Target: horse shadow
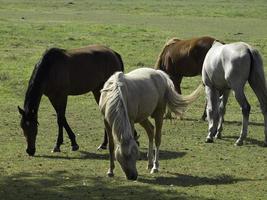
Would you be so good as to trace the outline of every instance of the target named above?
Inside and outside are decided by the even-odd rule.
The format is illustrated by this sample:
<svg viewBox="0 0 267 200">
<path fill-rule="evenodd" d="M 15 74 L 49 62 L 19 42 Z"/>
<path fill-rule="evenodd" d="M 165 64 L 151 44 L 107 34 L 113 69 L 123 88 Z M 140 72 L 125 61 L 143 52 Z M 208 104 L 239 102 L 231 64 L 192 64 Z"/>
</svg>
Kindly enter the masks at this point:
<svg viewBox="0 0 267 200">
<path fill-rule="evenodd" d="M 155 179 L 150 179 L 138 178 L 138 181 L 148 184 L 163 185 L 170 186 L 170 185 L 174 186 L 187 187 L 191 187 L 203 185 L 217 185 L 234 184 L 241 181 L 251 181 L 251 180 L 243 178 L 235 178 L 229 175 L 225 175 L 225 174 L 219 176 L 213 177 L 202 177 L 189 175 L 185 174 L 175 173 L 167 173 L 171 176 L 168 177 L 164 176 L 160 176 L 153 178 Z"/>
<path fill-rule="evenodd" d="M 264 147 L 264 145 L 265 145 L 263 141 L 259 141 L 259 140 L 248 137 L 247 137 L 244 142 L 245 143 L 247 144 L 245 145 L 256 145 L 260 147 Z M 240 137 L 236 136 L 225 136 L 223 135 L 221 140 L 229 141 L 234 139 L 235 141 Z"/>
<path fill-rule="evenodd" d="M 232 120 L 234 121 L 224 120 L 223 124 L 227 124 L 232 125 L 234 124 L 240 126 L 242 125 L 242 121 L 240 120 L 241 121 Z M 192 118 L 186 117 L 182 119 L 182 121 L 186 121 L 199 122 L 208 122 L 207 120 L 203 121 L 202 119 Z M 249 122 L 249 125 L 258 126 L 264 126 L 264 123 L 258 122 Z"/>
<path fill-rule="evenodd" d="M 263 141 L 260 141 L 249 137 L 248 136 L 244 142 L 250 145 L 256 145 L 262 147 L 266 146 L 265 145 Z M 241 126 L 242 125 L 242 121 L 237 121 L 233 120 L 235 121 L 225 121 L 223 122 L 224 124 L 233 125 Z M 237 134 L 237 136 L 228 136 L 223 135 L 222 138 L 222 140 L 228 141 L 233 139 L 237 140 L 239 138 Z M 204 121 L 198 119 L 190 118 L 184 118 L 183 120 L 185 121 L 204 122 Z M 249 122 L 249 125 L 258 126 L 264 126 L 264 123 L 256 122 Z"/>
<path fill-rule="evenodd" d="M 99 153 L 83 151 L 82 150 L 77 153 L 81 154 L 76 156 L 63 155 L 59 155 L 59 153 L 54 153 L 50 155 L 37 155 L 34 157 L 53 159 L 57 159 L 74 160 L 88 160 L 86 159 L 93 160 L 95 159 L 100 160 L 108 160 L 109 158 L 109 154 L 107 153 L 104 154 L 100 152 Z"/>
<path fill-rule="evenodd" d="M 65 199 L 78 199 L 82 200 L 89 199 L 137 199 L 141 197 L 148 200 L 151 199 L 169 199 L 196 200 L 200 198 L 204 200 L 210 200 L 210 198 L 202 197 L 201 194 L 196 195 L 188 194 L 174 190 L 171 190 L 166 193 L 159 190 L 150 185 L 138 184 L 134 184 L 134 187 L 129 187 L 129 184 L 125 185 L 125 179 L 117 177 L 115 177 L 117 184 L 111 184 L 109 178 L 87 176 L 75 174 L 67 171 L 52 171 L 54 172 L 28 173 L 20 173 L 9 176 L 0 176 L 0 191 L 1 199 L 9 200 L 22 199 L 48 199 L 52 200 Z"/>
<path fill-rule="evenodd" d="M 160 160 L 167 160 L 180 158 L 186 155 L 186 152 L 179 152 L 164 150 L 160 150 L 159 153 Z M 147 151 L 149 151 L 145 148 L 142 148 L 140 151 L 140 156 L 139 160 L 147 160 Z"/>
<path fill-rule="evenodd" d="M 40 158 L 57 159 L 74 160 L 78 159 L 83 160 L 105 160 L 109 160 L 109 153 L 107 150 L 106 153 L 98 152 L 94 153 L 96 152 L 79 151 L 80 155 L 78 156 L 60 155 L 57 153 L 49 155 L 37 155 L 34 157 Z M 182 157 L 187 153 L 185 152 L 177 152 L 164 150 L 160 150 L 160 160 L 165 160 L 174 159 Z M 147 160 L 147 149 L 144 148 L 140 150 L 140 155 L 139 160 Z"/>
<path fill-rule="evenodd" d="M 242 121 L 237 121 L 233 120 L 235 121 L 224 121 L 224 124 L 235 124 L 241 126 L 242 125 Z M 249 125 L 258 126 L 264 126 L 264 123 L 258 122 L 249 122 Z"/>
</svg>

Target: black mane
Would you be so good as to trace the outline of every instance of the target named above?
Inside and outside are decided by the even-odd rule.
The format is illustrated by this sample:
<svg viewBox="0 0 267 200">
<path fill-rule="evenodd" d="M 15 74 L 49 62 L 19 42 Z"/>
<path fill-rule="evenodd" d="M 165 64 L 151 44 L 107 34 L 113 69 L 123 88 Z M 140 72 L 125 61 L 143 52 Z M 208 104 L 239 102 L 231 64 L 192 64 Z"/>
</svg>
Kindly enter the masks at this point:
<svg viewBox="0 0 267 200">
<path fill-rule="evenodd" d="M 50 48 L 44 53 L 42 58 L 40 60 L 35 66 L 30 79 L 29 82 L 27 91 L 25 97 L 24 108 L 26 112 L 30 110 L 31 108 L 31 113 L 33 109 L 35 113 L 36 113 L 38 109 L 41 97 L 42 96 L 45 83 L 48 77 L 48 74 L 50 70 L 53 63 L 66 57 L 65 51 L 64 49 L 56 48 Z"/>
</svg>

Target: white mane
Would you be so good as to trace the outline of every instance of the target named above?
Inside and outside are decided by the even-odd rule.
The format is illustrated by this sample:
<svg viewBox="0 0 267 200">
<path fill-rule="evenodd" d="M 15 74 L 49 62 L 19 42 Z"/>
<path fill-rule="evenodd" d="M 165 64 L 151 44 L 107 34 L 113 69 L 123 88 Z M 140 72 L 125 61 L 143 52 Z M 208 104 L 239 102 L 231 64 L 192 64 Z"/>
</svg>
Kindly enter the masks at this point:
<svg viewBox="0 0 267 200">
<path fill-rule="evenodd" d="M 127 106 L 123 95 L 122 87 L 126 87 L 125 86 L 123 82 L 123 78 L 124 74 L 121 72 L 117 72 L 113 75 L 112 75 L 106 83 L 101 91 L 101 96 L 103 97 L 99 103 L 100 110 L 104 113 L 105 119 L 110 123 L 108 124 L 112 124 L 112 131 L 113 135 L 119 143 L 123 143 L 121 142 L 126 141 L 133 137 L 132 134 L 132 128 L 129 119 L 127 110 Z"/>
</svg>

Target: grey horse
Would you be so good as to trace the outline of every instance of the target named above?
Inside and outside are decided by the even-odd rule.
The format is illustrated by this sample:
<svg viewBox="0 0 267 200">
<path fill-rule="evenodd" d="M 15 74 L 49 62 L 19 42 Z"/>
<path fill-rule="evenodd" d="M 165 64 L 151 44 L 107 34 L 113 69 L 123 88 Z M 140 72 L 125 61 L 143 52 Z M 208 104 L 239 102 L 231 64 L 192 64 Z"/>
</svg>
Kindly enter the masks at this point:
<svg viewBox="0 0 267 200">
<path fill-rule="evenodd" d="M 202 75 L 202 80 L 205 85 L 205 89 L 207 101 L 207 113 L 209 126 L 208 127 L 208 135 L 205 141 L 209 143 L 213 142 L 213 137 L 217 138 L 221 138 L 223 118 L 225 111 L 225 106 L 231 89 L 233 90 L 235 97 L 241 108 L 243 117 L 242 122 L 242 129 L 239 137 L 235 144 L 240 146 L 247 137 L 248 124 L 249 122 L 250 106 L 244 93 L 244 87 L 247 81 L 256 95 L 260 103 L 262 113 L 264 117 L 265 135 L 264 146 L 267 146 L 267 95 L 266 82 L 264 74 L 262 58 L 257 50 L 244 42 L 240 42 L 228 44 L 222 44 L 219 42 L 215 41 L 206 56 L 203 64 Z"/>
</svg>

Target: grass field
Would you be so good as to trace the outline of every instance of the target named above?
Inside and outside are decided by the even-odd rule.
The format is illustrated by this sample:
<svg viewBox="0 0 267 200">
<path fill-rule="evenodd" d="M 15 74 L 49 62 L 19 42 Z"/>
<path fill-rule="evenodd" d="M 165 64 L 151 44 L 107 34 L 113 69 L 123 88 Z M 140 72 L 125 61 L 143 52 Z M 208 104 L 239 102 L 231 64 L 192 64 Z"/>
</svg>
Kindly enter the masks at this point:
<svg viewBox="0 0 267 200">
<path fill-rule="evenodd" d="M 203 110 L 204 94 L 187 112 L 184 120 L 164 121 L 162 142 L 160 156 L 160 173 L 151 175 L 146 168 L 146 154 L 148 139 L 143 129 L 138 124 L 136 127 L 141 136 L 141 159 L 137 164 L 139 175 L 137 182 L 127 181 L 118 163 L 116 163 L 115 178 L 109 178 L 105 175 L 109 165 L 108 151 L 95 151 L 103 136 L 103 127 L 102 118 L 91 94 L 68 98 L 67 118 L 76 135 L 81 149 L 77 152 L 71 152 L 70 143 L 67 136 L 61 153 L 51 153 L 56 137 L 57 131 L 56 114 L 45 95 L 42 99 L 39 111 L 39 132 L 37 140 L 37 152 L 35 157 L 31 158 L 26 155 L 26 141 L 19 126 L 20 118 L 16 106 L 22 106 L 29 79 L 34 66 L 48 47 L 74 48 L 91 44 L 104 44 L 121 53 L 127 71 L 144 66 L 153 66 L 162 47 L 167 40 L 173 37 L 185 39 L 197 36 L 209 35 L 227 42 L 244 41 L 253 45 L 261 52 L 263 59 L 267 62 L 267 6 L 265 0 L 239 0 L 235 1 L 225 0 L 214 1 L 210 0 L 155 0 L 137 1 L 123 0 L 100 0 L 81 1 L 62 0 L 56 1 L 0 0 L 0 152 L 0 199 L 5 200 L 50 199 L 48 200 L 69 199 L 186 199 L 267 199 L 267 149 L 262 147 L 264 135 L 263 117 L 260 112 L 258 101 L 250 88 L 245 89 L 252 107 L 248 138 L 244 146 L 238 147 L 233 145 L 240 131 L 241 112 L 232 94 L 227 105 L 223 139 L 212 144 L 204 144 L 207 131 L 207 122 L 199 121 Z M 191 92 L 201 81 L 200 77 L 183 79 L 182 86 L 185 95 Z"/>
</svg>

